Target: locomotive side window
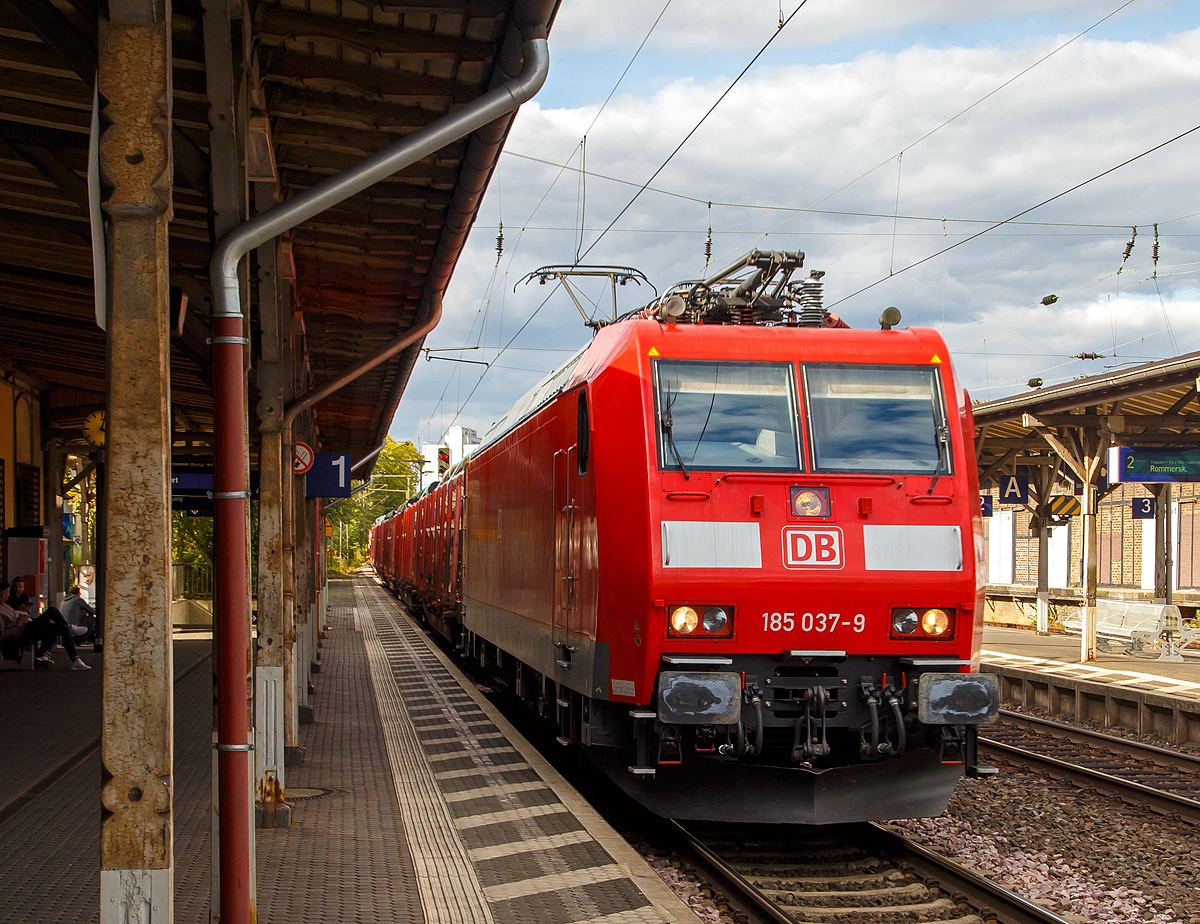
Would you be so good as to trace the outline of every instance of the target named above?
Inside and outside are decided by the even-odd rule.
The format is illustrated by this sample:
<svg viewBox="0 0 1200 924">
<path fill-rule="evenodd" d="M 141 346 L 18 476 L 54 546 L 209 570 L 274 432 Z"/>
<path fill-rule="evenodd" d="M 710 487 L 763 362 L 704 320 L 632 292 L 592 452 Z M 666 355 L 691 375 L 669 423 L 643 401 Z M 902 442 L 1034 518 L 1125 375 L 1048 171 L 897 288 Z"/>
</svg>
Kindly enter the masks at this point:
<svg viewBox="0 0 1200 924">
<path fill-rule="evenodd" d="M 952 464 L 940 377 L 935 367 L 829 364 L 804 367 L 814 472 L 866 472 L 931 474 L 952 474 Z"/>
<path fill-rule="evenodd" d="M 654 364 L 656 392 L 659 467 L 670 470 L 798 470 L 799 463 L 794 384 L 791 363 L 694 362 L 658 360 Z"/>
<path fill-rule="evenodd" d="M 582 475 L 587 473 L 589 461 L 589 425 L 586 387 L 579 391 L 578 398 L 577 423 L 577 474 Z"/>
</svg>

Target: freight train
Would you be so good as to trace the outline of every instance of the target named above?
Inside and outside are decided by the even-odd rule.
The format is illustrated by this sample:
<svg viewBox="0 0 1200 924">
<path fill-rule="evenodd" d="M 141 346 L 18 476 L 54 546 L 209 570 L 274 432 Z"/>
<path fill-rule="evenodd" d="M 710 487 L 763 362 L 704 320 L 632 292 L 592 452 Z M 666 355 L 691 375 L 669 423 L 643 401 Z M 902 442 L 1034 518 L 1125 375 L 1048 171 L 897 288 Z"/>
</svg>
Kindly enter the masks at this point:
<svg viewBox="0 0 1200 924">
<path fill-rule="evenodd" d="M 753 252 L 710 278 L 676 285 L 642 309 L 597 329 L 590 343 L 528 393 L 489 433 L 471 457 L 372 529 L 370 558 L 381 581 L 504 687 L 554 725 L 559 744 L 576 747 L 637 800 L 664 817 L 816 824 L 934 815 L 942 812 L 960 776 L 992 773 L 977 763 L 976 730 L 998 712 L 997 679 L 978 672 L 985 580 L 972 410 L 940 335 L 926 328 L 899 329 L 896 308 L 885 309 L 878 330 L 854 330 L 821 307 L 821 272 L 798 279 L 804 254 Z"/>
</svg>

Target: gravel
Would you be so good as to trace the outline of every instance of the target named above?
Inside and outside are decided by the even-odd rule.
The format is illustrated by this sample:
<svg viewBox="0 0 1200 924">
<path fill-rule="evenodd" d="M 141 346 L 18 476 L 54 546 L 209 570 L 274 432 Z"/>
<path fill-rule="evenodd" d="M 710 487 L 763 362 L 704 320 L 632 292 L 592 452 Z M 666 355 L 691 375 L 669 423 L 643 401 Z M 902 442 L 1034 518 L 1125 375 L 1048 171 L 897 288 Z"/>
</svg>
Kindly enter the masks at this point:
<svg viewBox="0 0 1200 924">
<path fill-rule="evenodd" d="M 1200 829 L 1018 769 L 1004 768 L 998 777 L 984 780 L 962 779 L 946 812 L 938 818 L 891 822 L 899 832 L 1078 924 L 1200 924 Z M 655 871 L 706 924 L 736 924 L 738 919 L 688 863 L 635 838 L 631 840 Z"/>
<path fill-rule="evenodd" d="M 999 777 L 986 780 L 962 779 L 946 813 L 938 818 L 894 822 L 895 827 L 908 836 L 1076 922 L 1139 922 L 1200 924 L 1200 913 L 1191 913 L 1200 901 L 1200 888 L 1192 888 L 1200 871 L 1200 836 L 1191 826 L 1030 773 L 1005 767 Z"/>
</svg>

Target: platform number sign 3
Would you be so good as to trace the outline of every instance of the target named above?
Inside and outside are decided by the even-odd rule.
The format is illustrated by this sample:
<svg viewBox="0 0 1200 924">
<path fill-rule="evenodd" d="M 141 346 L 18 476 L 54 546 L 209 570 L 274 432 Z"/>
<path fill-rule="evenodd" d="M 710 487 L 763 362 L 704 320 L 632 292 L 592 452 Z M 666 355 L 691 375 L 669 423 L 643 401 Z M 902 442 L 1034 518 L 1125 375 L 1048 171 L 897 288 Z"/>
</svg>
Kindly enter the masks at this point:
<svg viewBox="0 0 1200 924">
<path fill-rule="evenodd" d="M 1132 519 L 1154 519 L 1156 515 L 1156 499 L 1152 497 L 1137 497 L 1132 499 Z"/>
<path fill-rule="evenodd" d="M 328 498 L 347 497 L 351 496 L 351 462 L 349 453 L 316 453 L 311 468 L 306 475 L 305 492 L 306 497 L 324 497 Z"/>
</svg>

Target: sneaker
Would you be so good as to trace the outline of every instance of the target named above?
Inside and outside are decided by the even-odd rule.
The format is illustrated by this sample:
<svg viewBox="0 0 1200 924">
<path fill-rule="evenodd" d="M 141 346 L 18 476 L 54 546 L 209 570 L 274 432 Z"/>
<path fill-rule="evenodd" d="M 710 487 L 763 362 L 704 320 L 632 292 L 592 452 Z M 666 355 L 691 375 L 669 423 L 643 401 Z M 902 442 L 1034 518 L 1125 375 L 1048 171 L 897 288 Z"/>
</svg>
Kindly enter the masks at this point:
<svg viewBox="0 0 1200 924">
<path fill-rule="evenodd" d="M 34 665 L 35 669 L 53 669 L 54 663 L 52 659 L 48 656 L 44 656 L 35 658 Z"/>
<path fill-rule="evenodd" d="M 87 626 L 77 625 L 70 626 L 70 628 L 73 635 L 77 637 L 81 637 L 86 635 L 88 631 Z"/>
<path fill-rule="evenodd" d="M 76 657 L 72 663 L 71 669 L 77 671 L 84 671 L 89 670 L 92 668 L 80 658 Z"/>
</svg>

